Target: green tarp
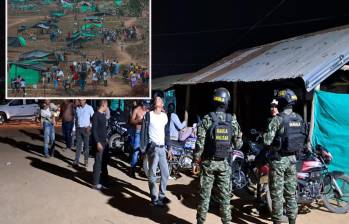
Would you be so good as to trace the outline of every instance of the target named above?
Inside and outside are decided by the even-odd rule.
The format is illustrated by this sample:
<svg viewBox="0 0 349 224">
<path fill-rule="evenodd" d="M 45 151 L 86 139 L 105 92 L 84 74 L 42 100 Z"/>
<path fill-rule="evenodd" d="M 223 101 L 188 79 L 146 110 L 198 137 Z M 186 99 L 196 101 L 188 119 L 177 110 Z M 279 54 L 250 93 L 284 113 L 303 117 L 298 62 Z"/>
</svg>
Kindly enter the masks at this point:
<svg viewBox="0 0 349 224">
<path fill-rule="evenodd" d="M 337 170 L 345 172 L 349 174 L 349 125 L 349 94 L 339 94 L 322 91 L 316 91 L 314 95 L 315 99 L 314 103 L 314 129 L 312 139 L 312 145 L 320 144 L 329 150 L 333 156 L 333 160 L 330 166 L 330 170 Z"/>
<path fill-rule="evenodd" d="M 18 36 L 18 39 L 22 47 L 25 47 L 27 45 L 26 41 L 22 36 Z"/>
<path fill-rule="evenodd" d="M 124 0 L 114 0 L 115 5 L 118 7 L 120 7 L 122 5 L 123 1 Z"/>
<path fill-rule="evenodd" d="M 85 30 L 95 28 L 102 28 L 103 26 L 103 24 L 93 23 L 89 24 L 86 24 L 81 27 L 82 30 Z"/>
<path fill-rule="evenodd" d="M 31 85 L 38 84 L 40 81 L 40 72 L 36 70 L 28 68 L 24 68 L 20 66 L 13 64 L 10 69 L 9 76 L 9 82 L 18 76 L 20 76 L 25 79 L 26 83 L 26 85 Z"/>
</svg>

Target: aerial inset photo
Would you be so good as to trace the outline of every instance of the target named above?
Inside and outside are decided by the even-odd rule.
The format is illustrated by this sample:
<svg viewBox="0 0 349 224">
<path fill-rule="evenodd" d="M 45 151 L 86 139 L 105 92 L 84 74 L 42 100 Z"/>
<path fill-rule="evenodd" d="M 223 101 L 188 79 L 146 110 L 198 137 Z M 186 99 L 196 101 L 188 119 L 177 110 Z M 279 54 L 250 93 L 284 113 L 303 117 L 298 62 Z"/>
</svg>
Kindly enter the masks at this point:
<svg viewBox="0 0 349 224">
<path fill-rule="evenodd" d="M 7 0 L 7 98 L 42 97 L 49 98 L 72 97 L 149 97 L 150 61 L 150 21 L 149 0 L 90 0 L 86 1 L 70 0 Z"/>
</svg>

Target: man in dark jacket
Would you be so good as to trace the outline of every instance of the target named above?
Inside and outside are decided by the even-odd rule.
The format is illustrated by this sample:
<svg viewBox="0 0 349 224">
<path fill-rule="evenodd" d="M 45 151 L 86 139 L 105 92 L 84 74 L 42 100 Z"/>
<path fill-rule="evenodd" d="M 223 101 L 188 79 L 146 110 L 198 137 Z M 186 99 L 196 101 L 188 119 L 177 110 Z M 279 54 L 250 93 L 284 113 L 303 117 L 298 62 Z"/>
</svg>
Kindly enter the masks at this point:
<svg viewBox="0 0 349 224">
<path fill-rule="evenodd" d="M 93 168 L 93 184 L 94 189 L 101 190 L 102 186 L 106 184 L 107 173 L 107 153 L 108 155 L 107 148 L 107 121 L 105 113 L 108 107 L 108 100 L 100 100 L 98 111 L 93 115 L 92 122 L 92 131 L 96 146 L 96 151 L 95 162 Z"/>
<path fill-rule="evenodd" d="M 141 151 L 144 155 L 146 152 L 149 163 L 149 170 L 148 175 L 151 200 L 152 205 L 157 206 L 162 206 L 169 201 L 165 196 L 166 189 L 169 176 L 169 172 L 167 159 L 171 159 L 172 155 L 169 143 L 169 134 L 168 119 L 167 115 L 164 111 L 164 105 L 162 97 L 164 97 L 159 93 L 155 93 L 153 99 L 154 110 L 146 113 L 145 118 L 143 121 L 141 133 Z M 160 189 L 159 193 L 157 192 L 156 179 L 156 171 L 159 165 L 160 169 L 161 175 L 160 185 Z"/>
</svg>

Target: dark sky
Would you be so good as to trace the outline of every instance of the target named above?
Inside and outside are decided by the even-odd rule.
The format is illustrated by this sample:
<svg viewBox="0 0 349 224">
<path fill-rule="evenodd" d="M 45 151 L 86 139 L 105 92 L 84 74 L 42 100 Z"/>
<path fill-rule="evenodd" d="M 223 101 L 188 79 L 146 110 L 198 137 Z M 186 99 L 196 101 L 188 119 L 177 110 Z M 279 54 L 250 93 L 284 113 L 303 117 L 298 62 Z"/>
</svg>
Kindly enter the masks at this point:
<svg viewBox="0 0 349 224">
<path fill-rule="evenodd" d="M 349 1 L 344 1 L 276 0 L 218 0 L 214 1 L 174 0 L 170 1 L 164 0 L 152 0 L 152 71 L 153 77 L 190 72 L 196 71 L 238 50 L 283 39 L 332 27 L 349 24 Z"/>
</svg>

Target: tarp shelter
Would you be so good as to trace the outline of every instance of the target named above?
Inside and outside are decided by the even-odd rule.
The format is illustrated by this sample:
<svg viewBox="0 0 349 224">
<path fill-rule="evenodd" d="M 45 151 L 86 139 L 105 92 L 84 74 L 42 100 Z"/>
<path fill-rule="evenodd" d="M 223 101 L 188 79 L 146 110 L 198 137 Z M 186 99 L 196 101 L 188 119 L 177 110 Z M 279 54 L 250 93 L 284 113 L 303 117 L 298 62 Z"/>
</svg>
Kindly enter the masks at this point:
<svg viewBox="0 0 349 224">
<path fill-rule="evenodd" d="M 27 85 L 34 85 L 39 83 L 41 78 L 41 72 L 46 70 L 45 69 L 45 68 L 41 66 L 22 63 L 12 63 L 10 66 L 9 77 L 8 75 L 9 82 L 15 78 L 18 78 L 16 77 L 20 76 L 25 79 Z"/>
<path fill-rule="evenodd" d="M 8 46 L 15 47 L 25 47 L 27 44 L 26 40 L 21 36 L 17 36 L 19 37 L 8 37 Z"/>
<path fill-rule="evenodd" d="M 19 60 L 22 61 L 26 61 L 31 60 L 34 64 L 35 62 L 37 63 L 39 62 L 56 64 L 59 61 L 64 61 L 64 55 L 63 55 L 58 52 L 52 52 L 41 50 L 33 50 L 35 51 L 26 52 L 19 56 Z"/>
<path fill-rule="evenodd" d="M 50 15 L 53 17 L 63 17 L 65 15 L 64 11 L 58 10 L 60 11 L 50 11 Z"/>
<path fill-rule="evenodd" d="M 124 0 L 114 0 L 115 6 L 120 7 L 122 5 L 123 1 Z"/>
<path fill-rule="evenodd" d="M 85 30 L 97 28 L 102 28 L 103 26 L 103 24 L 95 23 L 88 23 L 90 24 L 85 24 L 80 28 L 83 30 Z"/>
<path fill-rule="evenodd" d="M 38 59 L 49 58 L 47 57 L 51 56 L 55 54 L 52 52 L 50 52 L 42 50 L 36 50 L 28 52 L 21 54 L 23 55 L 20 55 L 19 59 L 22 60 L 29 60 Z"/>
<path fill-rule="evenodd" d="M 348 108 L 349 102 L 349 94 L 340 94 L 321 91 L 317 91 L 315 92 L 314 125 L 314 129 L 312 139 L 312 144 L 315 145 L 320 144 L 329 150 L 333 156 L 333 160 L 329 170 L 336 170 L 343 171 L 349 174 L 349 150 L 348 146 L 349 134 L 349 112 Z"/>
<path fill-rule="evenodd" d="M 98 16 L 88 16 L 83 19 L 86 21 L 90 21 L 94 23 L 101 23 L 103 20 L 103 18 Z"/>
</svg>

